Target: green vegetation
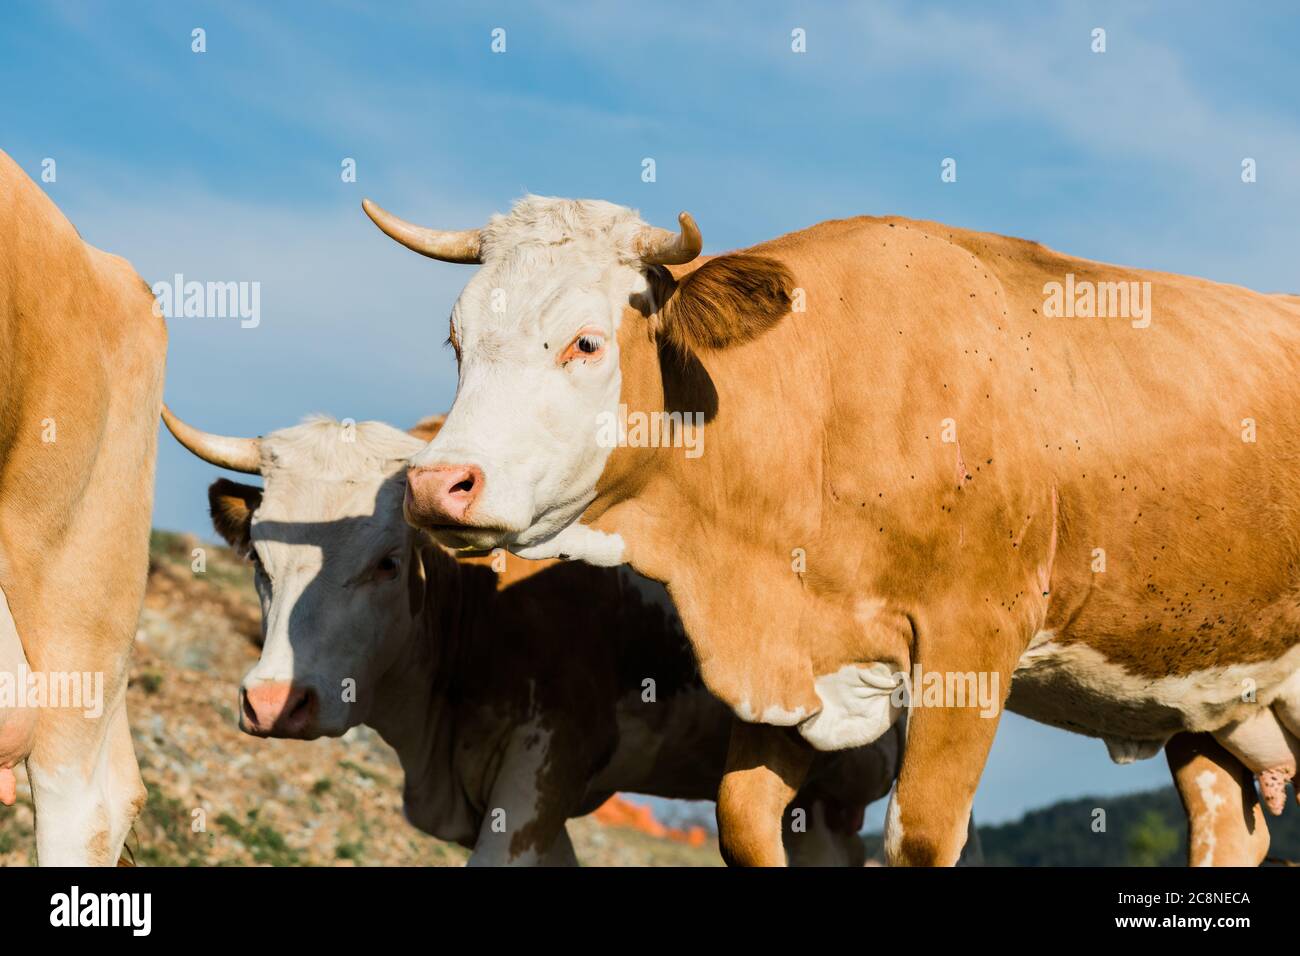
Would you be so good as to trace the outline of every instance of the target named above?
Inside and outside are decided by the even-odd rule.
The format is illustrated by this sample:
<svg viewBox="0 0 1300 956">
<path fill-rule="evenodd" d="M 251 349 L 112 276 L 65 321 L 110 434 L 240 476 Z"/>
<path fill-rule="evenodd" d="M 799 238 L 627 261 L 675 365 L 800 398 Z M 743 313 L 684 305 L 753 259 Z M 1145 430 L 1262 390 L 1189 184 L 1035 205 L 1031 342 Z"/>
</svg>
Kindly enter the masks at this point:
<svg viewBox="0 0 1300 956">
<path fill-rule="evenodd" d="M 150 537 L 150 556 L 155 563 L 165 564 L 202 578 L 217 587 L 235 591 L 255 602 L 256 598 L 252 580 L 252 570 L 249 563 L 224 546 L 207 544 L 193 535 L 154 529 Z M 202 549 L 204 570 L 199 574 L 194 570 L 195 548 Z"/>
<path fill-rule="evenodd" d="M 209 834 L 192 830 L 193 812 L 178 799 L 165 795 L 159 787 L 147 786 L 147 800 L 127 842 L 136 864 L 144 866 L 196 866 L 208 863 Z"/>
<path fill-rule="evenodd" d="M 336 848 L 336 858 L 342 860 L 350 860 L 358 863 L 362 862 L 364 853 L 364 848 L 362 844 L 358 842 L 350 842 L 346 843 L 340 843 Z"/>
<path fill-rule="evenodd" d="M 1186 819 L 1175 790 L 1171 788 L 1113 797 L 1087 797 L 1061 802 L 1028 813 L 1017 821 L 978 829 L 987 866 L 1184 866 L 1186 862 Z M 1269 858 L 1277 860 L 1300 860 L 1300 812 L 1293 806 L 1280 816 L 1267 818 L 1271 839 Z M 879 859 L 882 855 L 880 834 L 869 834 L 868 850 Z M 1105 831 L 1094 830 L 1098 809 L 1105 811 Z"/>
<path fill-rule="evenodd" d="M 246 811 L 247 823 L 241 823 L 228 813 L 221 814 L 217 821 L 230 835 L 241 842 L 251 853 L 255 862 L 275 866 L 297 866 L 303 863 L 298 852 L 288 845 L 282 835 L 272 827 L 257 822 L 257 809 Z"/>
</svg>

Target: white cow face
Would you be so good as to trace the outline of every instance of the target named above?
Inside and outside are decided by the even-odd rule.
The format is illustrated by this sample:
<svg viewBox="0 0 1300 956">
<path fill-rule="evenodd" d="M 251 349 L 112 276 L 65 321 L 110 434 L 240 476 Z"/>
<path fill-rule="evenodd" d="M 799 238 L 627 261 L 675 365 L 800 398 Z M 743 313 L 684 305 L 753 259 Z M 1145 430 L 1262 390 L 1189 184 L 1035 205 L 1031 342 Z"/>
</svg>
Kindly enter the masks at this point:
<svg viewBox="0 0 1300 956">
<path fill-rule="evenodd" d="M 590 503 L 614 442 L 602 437 L 617 414 L 621 388 L 618 328 L 630 304 L 650 309 L 648 270 L 658 263 L 686 261 L 699 253 L 699 235 L 685 215 L 682 235 L 646 226 L 633 211 L 604 202 L 526 197 L 506 216 L 497 216 L 482 230 L 450 234 L 412 227 L 369 205 L 367 210 L 390 236 L 433 257 L 482 263 L 453 308 L 450 340 L 457 353 L 460 373 L 455 403 L 439 435 L 411 461 L 405 508 L 408 519 L 451 547 L 485 549 L 504 544 L 519 551 L 541 544 L 572 523 Z"/>
<path fill-rule="evenodd" d="M 215 525 L 229 541 L 252 557 L 263 613 L 264 645 L 260 659 L 241 684 L 240 728 L 254 735 L 311 739 L 322 735 L 337 736 L 368 719 L 379 678 L 397 663 L 410 640 L 424 582 L 419 556 L 420 535 L 403 521 L 400 505 L 404 491 L 404 459 L 421 446 L 419 439 L 371 421 L 349 428 L 335 422 L 318 420 L 262 438 L 264 488 L 260 489 L 220 479 L 209 491 Z"/>
<path fill-rule="evenodd" d="M 603 263 L 575 254 L 537 262 L 488 264 L 467 285 L 452 314 L 452 339 L 459 355 L 460 373 L 455 405 L 437 439 L 412 459 L 406 506 L 409 518 L 452 547 L 492 548 L 503 542 L 524 547 L 548 538 L 573 521 L 589 504 L 611 448 L 597 441 L 602 413 L 616 416 L 621 387 L 617 329 L 630 297 L 646 288 L 641 273 L 611 260 Z"/>
</svg>

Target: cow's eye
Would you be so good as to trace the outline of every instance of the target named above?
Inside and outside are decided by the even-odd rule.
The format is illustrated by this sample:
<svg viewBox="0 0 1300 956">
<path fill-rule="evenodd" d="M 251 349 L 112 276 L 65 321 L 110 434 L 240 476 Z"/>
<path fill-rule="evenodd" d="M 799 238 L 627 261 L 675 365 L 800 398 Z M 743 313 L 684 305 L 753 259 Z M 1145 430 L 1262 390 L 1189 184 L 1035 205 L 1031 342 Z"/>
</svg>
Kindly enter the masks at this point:
<svg viewBox="0 0 1300 956">
<path fill-rule="evenodd" d="M 400 569 L 400 559 L 393 555 L 388 555 L 378 561 L 374 569 L 375 577 L 379 580 L 391 580 L 396 577 Z"/>
<path fill-rule="evenodd" d="M 576 359 L 586 361 L 599 359 L 603 354 L 605 347 L 605 339 L 603 334 L 595 330 L 581 332 L 570 343 L 558 357 L 558 363 L 562 366 Z"/>
</svg>

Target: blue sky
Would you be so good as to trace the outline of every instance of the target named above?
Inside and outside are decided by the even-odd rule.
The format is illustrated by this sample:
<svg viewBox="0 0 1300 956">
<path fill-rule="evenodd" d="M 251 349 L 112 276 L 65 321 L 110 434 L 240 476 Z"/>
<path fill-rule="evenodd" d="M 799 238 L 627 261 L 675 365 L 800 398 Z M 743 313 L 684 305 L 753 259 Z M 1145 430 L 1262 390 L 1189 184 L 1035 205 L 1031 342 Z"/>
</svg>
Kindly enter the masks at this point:
<svg viewBox="0 0 1300 956">
<path fill-rule="evenodd" d="M 446 316 L 468 270 L 407 254 L 377 232 L 359 210 L 364 195 L 414 220 L 455 228 L 478 225 L 524 192 L 604 198 L 639 208 L 649 221 L 670 226 L 681 208 L 696 215 L 709 252 L 735 248 L 825 219 L 863 213 L 905 215 L 1027 237 L 1084 257 L 1205 276 L 1271 291 L 1298 291 L 1297 234 L 1300 207 L 1299 16 L 1284 3 L 905 3 L 688 3 L 36 2 L 9 0 L 0 28 L 0 145 L 36 178 L 46 157 L 56 159 L 58 180 L 43 186 L 92 244 L 127 257 L 150 283 L 167 278 L 261 282 L 261 325 L 245 329 L 234 319 L 173 319 L 166 398 L 181 415 L 210 430 L 253 435 L 291 424 L 312 411 L 407 424 L 449 405 L 455 366 L 443 344 Z M 1163 759 L 1113 768 L 1100 743 L 1009 718 L 1002 728 L 975 810 L 992 822 L 1065 796 L 1127 791 L 1167 781 Z M 160 444 L 156 524 L 210 536 L 204 490 L 216 473 L 164 437 Z M 1257 160 L 1258 182 L 1241 183 L 1242 158 Z M 957 159 L 957 183 L 940 182 L 940 162 Z M 357 160 L 357 183 L 340 180 L 343 158 Z M 1093 28 L 1106 29 L 1106 53 L 1090 52 Z M 806 30 L 807 53 L 791 52 L 792 29 Z M 191 52 L 191 30 L 206 30 L 207 52 Z M 656 160 L 657 181 L 641 181 L 643 158 Z M 506 53 L 491 52 L 493 29 L 505 29 Z"/>
</svg>

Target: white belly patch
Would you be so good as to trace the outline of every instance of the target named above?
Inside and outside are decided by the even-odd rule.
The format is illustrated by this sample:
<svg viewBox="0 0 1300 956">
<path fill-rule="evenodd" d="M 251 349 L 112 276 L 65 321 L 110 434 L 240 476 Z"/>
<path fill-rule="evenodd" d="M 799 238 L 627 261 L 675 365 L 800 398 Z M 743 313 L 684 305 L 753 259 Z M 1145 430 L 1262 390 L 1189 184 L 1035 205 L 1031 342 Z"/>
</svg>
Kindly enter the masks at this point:
<svg viewBox="0 0 1300 956">
<path fill-rule="evenodd" d="M 1286 694 L 1286 680 L 1300 669 L 1300 644 L 1277 659 L 1251 663 L 1228 664 L 1187 674 L 1154 679 L 1129 672 L 1084 643 L 1061 643 L 1050 630 L 1037 634 L 1017 664 L 1008 708 L 1030 719 L 1119 742 L 1111 748 L 1113 759 L 1139 758 L 1176 732 L 1215 732 L 1259 709 L 1245 694 L 1250 689 L 1260 704 L 1269 705 Z"/>
<path fill-rule="evenodd" d="M 890 727 L 902 712 L 903 708 L 895 703 L 895 692 L 901 680 L 887 664 L 877 662 L 869 665 L 846 665 L 835 672 L 817 678 L 814 687 L 823 709 L 798 725 L 800 734 L 817 749 L 827 751 L 863 746 L 879 739 Z"/>
</svg>

